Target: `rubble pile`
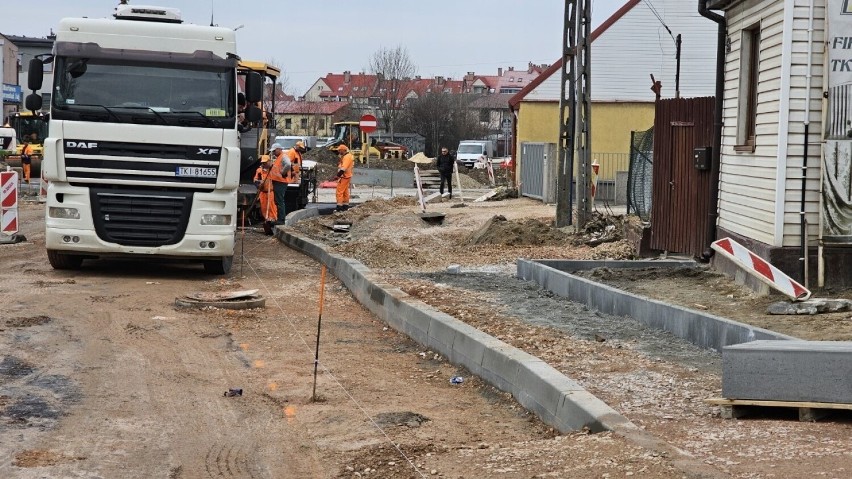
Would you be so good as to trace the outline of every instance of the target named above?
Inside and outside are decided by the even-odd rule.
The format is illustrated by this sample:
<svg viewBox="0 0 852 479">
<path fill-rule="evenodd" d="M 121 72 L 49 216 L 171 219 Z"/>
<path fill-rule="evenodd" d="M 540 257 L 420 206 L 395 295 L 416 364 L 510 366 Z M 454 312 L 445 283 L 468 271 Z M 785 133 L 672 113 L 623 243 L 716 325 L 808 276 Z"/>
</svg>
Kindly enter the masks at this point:
<svg viewBox="0 0 852 479">
<path fill-rule="evenodd" d="M 481 245 L 485 244 L 514 246 L 525 245 L 542 245 L 563 243 L 569 238 L 567 234 L 536 219 L 530 218 L 519 221 L 511 221 L 500 215 L 496 215 L 487 221 L 478 229 L 474 231 L 468 236 L 467 245 Z"/>
</svg>

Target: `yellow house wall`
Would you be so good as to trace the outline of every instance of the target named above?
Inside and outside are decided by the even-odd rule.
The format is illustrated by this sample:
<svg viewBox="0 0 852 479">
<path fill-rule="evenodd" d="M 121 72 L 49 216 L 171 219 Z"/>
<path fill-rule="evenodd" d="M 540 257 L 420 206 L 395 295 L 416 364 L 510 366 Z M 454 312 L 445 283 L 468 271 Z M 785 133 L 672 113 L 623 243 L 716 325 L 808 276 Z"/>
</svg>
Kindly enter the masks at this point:
<svg viewBox="0 0 852 479">
<path fill-rule="evenodd" d="M 276 117 L 276 125 L 279 135 L 305 135 L 328 136 L 332 135 L 332 117 L 328 115 L 288 114 L 278 114 Z M 314 126 L 318 119 L 324 120 L 324 127 L 321 129 L 317 128 L 314 134 Z M 301 119 L 307 119 L 307 128 L 301 128 Z M 286 129 L 286 120 L 291 119 L 291 127 Z"/>
<path fill-rule="evenodd" d="M 626 102 L 624 103 L 592 103 L 592 155 L 601 164 L 600 179 L 607 180 L 615 179 L 615 171 L 627 171 L 629 166 L 630 131 L 643 131 L 653 126 L 654 116 L 654 103 Z M 518 166 L 522 163 L 520 144 L 526 142 L 558 143 L 559 131 L 559 110 L 557 102 L 521 102 L 518 114 L 517 126 Z"/>
</svg>

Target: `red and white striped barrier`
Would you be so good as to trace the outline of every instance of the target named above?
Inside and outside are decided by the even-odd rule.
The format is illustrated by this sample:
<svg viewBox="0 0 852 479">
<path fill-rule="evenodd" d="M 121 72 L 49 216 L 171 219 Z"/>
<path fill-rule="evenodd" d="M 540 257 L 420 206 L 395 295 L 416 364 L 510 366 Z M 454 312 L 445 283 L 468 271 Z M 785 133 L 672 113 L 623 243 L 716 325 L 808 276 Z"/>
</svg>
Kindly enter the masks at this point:
<svg viewBox="0 0 852 479">
<path fill-rule="evenodd" d="M 14 171 L 5 171 L 0 173 L 0 233 L 8 235 L 15 235 L 18 231 L 18 174 Z"/>
<path fill-rule="evenodd" d="M 425 196 L 422 185 L 422 182 L 420 174 L 419 168 L 416 164 L 414 167 L 414 171 L 419 202 L 421 206 L 422 212 L 426 212 Z"/>
<path fill-rule="evenodd" d="M 751 274 L 792 299 L 798 301 L 805 301 L 811 296 L 811 292 L 803 286 L 769 263 L 730 238 L 723 238 L 712 243 L 712 248 L 737 264 Z"/>
<path fill-rule="evenodd" d="M 492 187 L 496 186 L 495 176 L 492 163 L 491 160 L 486 157 L 485 159 L 486 165 L 487 174 Z"/>
</svg>

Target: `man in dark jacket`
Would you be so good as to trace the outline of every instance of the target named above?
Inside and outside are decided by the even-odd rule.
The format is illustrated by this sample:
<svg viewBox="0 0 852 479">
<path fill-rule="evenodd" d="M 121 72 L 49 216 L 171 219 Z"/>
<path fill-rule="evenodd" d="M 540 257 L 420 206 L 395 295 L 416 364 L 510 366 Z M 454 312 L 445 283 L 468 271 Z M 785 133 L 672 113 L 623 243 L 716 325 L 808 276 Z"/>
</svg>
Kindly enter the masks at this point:
<svg viewBox="0 0 852 479">
<path fill-rule="evenodd" d="M 449 152 L 447 147 L 441 147 L 441 153 L 437 158 L 437 168 L 440 174 L 440 192 L 443 197 L 444 191 L 444 185 L 446 181 L 448 189 L 449 197 L 452 198 L 452 176 L 455 161 L 453 157 Z"/>
</svg>

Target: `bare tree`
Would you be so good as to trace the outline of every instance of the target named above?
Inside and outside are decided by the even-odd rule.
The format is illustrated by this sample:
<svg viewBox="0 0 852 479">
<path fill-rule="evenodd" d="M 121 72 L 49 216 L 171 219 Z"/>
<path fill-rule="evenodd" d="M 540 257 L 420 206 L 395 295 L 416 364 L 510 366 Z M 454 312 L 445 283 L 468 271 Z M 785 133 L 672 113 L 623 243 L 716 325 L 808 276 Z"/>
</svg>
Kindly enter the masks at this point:
<svg viewBox="0 0 852 479">
<path fill-rule="evenodd" d="M 475 97 L 462 94 L 452 94 L 441 92 L 433 92 L 419 98 L 410 100 L 400 117 L 400 126 L 407 131 L 422 134 L 426 139 L 426 153 L 431 156 L 437 155 L 440 146 L 446 146 L 451 150 L 455 149 L 460 140 L 467 139 L 483 138 L 487 133 L 487 129 L 480 123 L 476 111 L 469 108 L 470 103 Z"/>
<path fill-rule="evenodd" d="M 288 75 L 284 69 L 279 61 L 276 58 L 272 57 L 266 61 L 267 64 L 272 66 L 278 69 L 281 73 L 276 82 L 280 91 L 288 95 L 292 95 L 291 88 L 292 86 Z"/>
<path fill-rule="evenodd" d="M 381 48 L 372 57 L 369 64 L 370 71 L 378 77 L 376 96 L 378 96 L 381 102 L 378 109 L 392 138 L 394 137 L 395 122 L 404 106 L 404 94 L 402 88 L 405 84 L 416 72 L 416 67 L 409 56 L 406 48 L 398 45 L 394 48 Z"/>
</svg>

